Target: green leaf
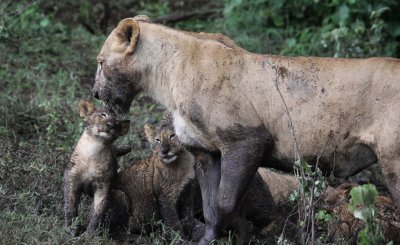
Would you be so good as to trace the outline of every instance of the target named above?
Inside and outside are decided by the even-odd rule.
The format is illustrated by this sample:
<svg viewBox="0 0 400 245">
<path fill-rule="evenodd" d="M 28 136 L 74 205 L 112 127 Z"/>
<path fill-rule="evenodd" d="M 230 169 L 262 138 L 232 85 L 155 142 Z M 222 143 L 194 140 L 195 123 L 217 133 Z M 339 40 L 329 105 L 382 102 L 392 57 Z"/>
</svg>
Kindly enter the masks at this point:
<svg viewBox="0 0 400 245">
<path fill-rule="evenodd" d="M 330 214 L 326 214 L 324 218 L 324 221 L 327 222 L 328 222 L 332 220 L 332 215 Z"/>
<path fill-rule="evenodd" d="M 296 44 L 296 39 L 292 38 L 288 38 L 290 39 L 287 39 L 287 43 L 288 47 L 294 47 Z"/>
<path fill-rule="evenodd" d="M 347 19 L 348 19 L 349 15 L 349 9 L 346 4 L 344 4 L 340 6 L 338 12 L 339 19 L 342 23 L 343 22 Z"/>
<path fill-rule="evenodd" d="M 40 26 L 44 28 L 48 26 L 50 22 L 48 18 L 45 18 L 40 21 Z"/>
</svg>

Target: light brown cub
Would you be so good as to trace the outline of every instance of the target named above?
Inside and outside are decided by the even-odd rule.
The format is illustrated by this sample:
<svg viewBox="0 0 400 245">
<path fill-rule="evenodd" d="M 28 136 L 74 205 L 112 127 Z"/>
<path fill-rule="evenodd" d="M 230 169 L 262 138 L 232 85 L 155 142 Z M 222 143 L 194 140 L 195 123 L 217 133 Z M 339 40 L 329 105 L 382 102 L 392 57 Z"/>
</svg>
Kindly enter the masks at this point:
<svg viewBox="0 0 400 245">
<path fill-rule="evenodd" d="M 153 155 L 149 158 L 135 162 L 118 174 L 118 182 L 117 187 L 123 190 L 131 201 L 131 214 L 129 222 L 129 228 L 134 231 L 140 231 L 147 230 L 153 217 L 157 219 L 162 218 L 166 225 L 185 235 L 184 228 L 181 221 L 182 215 L 182 211 L 178 206 L 178 200 L 183 191 L 194 178 L 194 157 L 186 150 L 181 145 L 174 133 L 170 117 L 165 117 L 163 121 L 155 127 L 151 125 L 145 125 L 144 129 L 146 137 L 153 147 Z"/>
<path fill-rule="evenodd" d="M 77 217 L 79 200 L 82 192 L 92 196 L 94 196 L 93 209 L 87 230 L 87 234 L 92 235 L 95 231 L 101 220 L 106 210 L 109 199 L 109 193 L 115 177 L 117 173 L 117 157 L 127 153 L 131 150 L 127 147 L 116 149 L 112 144 L 114 140 L 128 132 L 130 125 L 130 121 L 118 121 L 115 114 L 105 109 L 96 109 L 92 103 L 82 100 L 79 102 L 79 115 L 84 118 L 85 128 L 75 148 L 68 166 L 64 174 L 64 194 L 65 204 L 64 208 L 65 216 L 65 228 L 75 236 L 79 231 L 75 228 L 71 228 L 73 218 Z"/>
</svg>

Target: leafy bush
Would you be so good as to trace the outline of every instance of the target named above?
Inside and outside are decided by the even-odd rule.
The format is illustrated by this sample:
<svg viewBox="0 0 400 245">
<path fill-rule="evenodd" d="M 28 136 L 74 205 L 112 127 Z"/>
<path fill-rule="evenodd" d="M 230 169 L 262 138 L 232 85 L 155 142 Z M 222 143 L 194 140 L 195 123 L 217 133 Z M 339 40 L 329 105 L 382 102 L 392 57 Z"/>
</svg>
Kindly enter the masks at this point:
<svg viewBox="0 0 400 245">
<path fill-rule="evenodd" d="M 358 240 L 357 244 L 362 245 L 379 245 L 385 243 L 385 239 L 381 229 L 378 224 L 376 219 L 375 208 L 375 200 L 378 194 L 375 186 L 371 184 L 366 184 L 364 185 L 355 187 L 351 189 L 350 195 L 351 197 L 349 205 L 349 211 L 353 214 L 355 218 L 362 220 L 365 224 L 365 228 L 358 233 Z M 388 244 L 392 244 L 390 241 Z"/>
<path fill-rule="evenodd" d="M 400 21 L 396 14 L 400 9 L 399 2 L 392 0 L 377 1 L 359 0 L 353 0 L 341 1 L 337 0 L 321 1 L 302 0 L 298 1 L 279 1 L 259 0 L 255 1 L 227 0 L 224 7 L 224 18 L 219 21 L 223 31 L 234 39 L 241 45 L 256 52 L 292 55 L 310 55 L 344 57 L 391 56 L 399 56 Z"/>
</svg>

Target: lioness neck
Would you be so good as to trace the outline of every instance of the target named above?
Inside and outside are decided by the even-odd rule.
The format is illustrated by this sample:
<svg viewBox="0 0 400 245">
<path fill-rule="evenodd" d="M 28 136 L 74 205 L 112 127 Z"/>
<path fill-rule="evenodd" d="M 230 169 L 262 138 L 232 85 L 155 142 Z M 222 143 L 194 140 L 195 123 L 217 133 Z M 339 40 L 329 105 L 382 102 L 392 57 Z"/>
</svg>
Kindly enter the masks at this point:
<svg viewBox="0 0 400 245">
<path fill-rule="evenodd" d="M 245 51 L 239 48 L 235 48 L 217 40 L 197 37 L 195 33 L 188 33 L 155 24 L 140 22 L 140 44 L 136 53 L 141 59 L 140 63 L 143 64 L 142 70 L 146 71 L 142 86 L 145 91 L 153 98 L 163 105 L 173 111 L 177 108 L 175 96 L 183 96 L 177 88 L 184 87 L 188 95 L 195 93 L 200 91 L 203 82 L 210 80 L 209 75 L 201 73 L 204 68 L 209 66 L 209 62 L 216 62 L 212 55 L 231 53 L 244 53 Z M 193 69 L 195 66 L 199 71 Z"/>
</svg>

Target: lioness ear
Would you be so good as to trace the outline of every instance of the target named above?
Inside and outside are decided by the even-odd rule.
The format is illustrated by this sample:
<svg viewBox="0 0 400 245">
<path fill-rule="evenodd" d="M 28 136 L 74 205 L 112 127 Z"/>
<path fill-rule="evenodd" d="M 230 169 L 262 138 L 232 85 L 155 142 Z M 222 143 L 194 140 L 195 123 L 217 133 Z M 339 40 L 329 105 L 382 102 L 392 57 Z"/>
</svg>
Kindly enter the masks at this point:
<svg viewBox="0 0 400 245">
<path fill-rule="evenodd" d="M 149 124 L 145 124 L 144 127 L 145 137 L 146 135 L 147 140 L 151 143 L 153 142 L 154 138 L 154 126 L 153 126 Z"/>
<path fill-rule="evenodd" d="M 91 113 L 95 110 L 95 105 L 92 103 L 88 101 L 82 99 L 79 103 L 79 113 L 80 117 L 85 117 Z"/>
<path fill-rule="evenodd" d="M 140 29 L 138 23 L 135 19 L 131 18 L 126 18 L 119 23 L 115 30 L 116 34 L 117 37 L 122 45 L 125 45 L 125 53 L 129 55 L 133 53 L 135 51 L 140 32 Z"/>
<path fill-rule="evenodd" d="M 130 120 L 123 120 L 125 121 L 121 121 L 119 124 L 119 133 L 121 136 L 127 134 L 129 130 L 130 126 Z"/>
</svg>

